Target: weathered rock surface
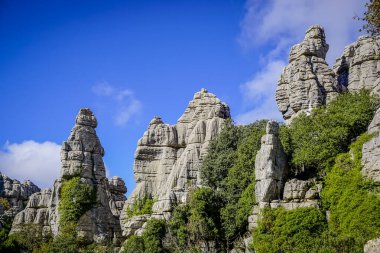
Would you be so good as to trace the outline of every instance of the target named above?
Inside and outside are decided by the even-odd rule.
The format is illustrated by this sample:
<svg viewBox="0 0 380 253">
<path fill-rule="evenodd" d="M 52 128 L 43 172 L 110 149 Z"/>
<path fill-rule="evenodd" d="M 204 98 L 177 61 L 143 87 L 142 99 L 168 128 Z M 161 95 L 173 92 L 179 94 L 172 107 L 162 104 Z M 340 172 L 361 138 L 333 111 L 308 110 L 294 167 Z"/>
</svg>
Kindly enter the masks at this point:
<svg viewBox="0 0 380 253">
<path fill-rule="evenodd" d="M 193 100 L 190 101 L 184 113 L 179 119 L 176 125 L 170 125 L 166 124 L 158 117 L 154 117 L 143 136 L 138 142 L 138 146 L 135 153 L 134 170 L 134 175 L 136 182 L 136 186 L 130 197 L 124 205 L 124 209 L 129 208 L 133 205 L 134 199 L 146 196 L 151 196 L 157 200 L 153 207 L 153 215 L 157 218 L 162 218 L 162 215 L 170 213 L 173 204 L 179 202 L 185 202 L 190 187 L 196 186 L 201 184 L 199 168 L 200 168 L 203 157 L 206 153 L 210 140 L 214 139 L 219 133 L 226 119 L 230 118 L 230 114 L 228 106 L 222 102 L 213 94 L 204 89 L 199 92 L 195 93 Z M 121 222 L 124 233 L 131 231 L 128 219 L 123 211 L 121 217 Z"/>
<path fill-rule="evenodd" d="M 127 199 L 125 195 L 127 191 L 127 186 L 126 188 L 125 183 L 122 178 L 115 176 L 109 181 L 108 188 L 109 186 L 110 198 L 110 202 L 109 204 L 111 208 L 112 213 L 116 216 L 120 216 L 122 209 L 123 209 L 124 203 Z"/>
<path fill-rule="evenodd" d="M 364 247 L 364 253 L 380 253 L 380 238 L 376 238 L 378 239 L 374 239 L 367 242 Z"/>
<path fill-rule="evenodd" d="M 61 149 L 61 177 L 55 181 L 53 188 L 44 190 L 31 196 L 26 208 L 16 216 L 12 226 L 12 233 L 26 229 L 26 224 L 33 224 L 41 228 L 43 233 L 51 233 L 55 236 L 59 234 L 60 228 L 59 220 L 60 212 L 58 207 L 60 203 L 60 192 L 64 182 L 75 177 L 80 177 L 81 182 L 87 184 L 96 191 L 96 199 L 91 209 L 82 215 L 77 224 L 77 234 L 89 242 L 102 242 L 121 237 L 121 231 L 119 222 L 117 216 L 112 213 L 110 206 L 118 207 L 111 196 L 119 195 L 126 190 L 124 184 L 121 179 L 115 178 L 109 183 L 106 177 L 105 168 L 102 158 L 104 154 L 104 150 L 100 143 L 95 131 L 97 124 L 96 119 L 90 109 L 81 109 L 78 114 L 76 119 L 76 123 L 67 141 L 64 142 Z"/>
<path fill-rule="evenodd" d="M 0 204 L 2 207 L 0 211 L 0 216 L 12 218 L 19 212 L 24 209 L 29 198 L 32 194 L 40 191 L 40 188 L 38 187 L 29 180 L 22 183 L 15 179 L 11 179 L 4 174 L 0 173 L 0 198 L 4 198 L 4 201 L 8 202 L 9 206 L 3 206 Z"/>
<path fill-rule="evenodd" d="M 368 177 L 372 179 L 376 182 L 380 182 L 380 136 L 379 132 L 380 128 L 379 129 L 380 123 L 380 107 L 376 112 L 374 117 L 368 128 L 368 133 L 375 135 L 371 140 L 363 144 L 362 153 L 362 163 L 363 167 L 361 172 L 363 176 Z"/>
<path fill-rule="evenodd" d="M 325 59 L 329 46 L 326 42 L 324 30 L 321 26 L 316 25 L 309 28 L 305 36 L 303 42 L 292 47 L 289 58 L 289 64 L 284 69 L 279 80 L 275 95 L 277 104 L 279 109 L 287 123 L 301 112 L 310 113 L 312 109 L 319 107 L 326 104 L 340 92 L 341 88 L 335 78 L 335 74 L 328 66 Z"/>
<path fill-rule="evenodd" d="M 256 200 L 258 202 L 269 202 L 276 199 L 281 199 L 287 171 L 287 167 L 286 156 L 283 150 L 279 137 L 279 126 L 277 122 L 273 121 L 268 121 L 266 128 L 266 133 L 261 140 L 261 147 L 256 156 L 255 165 L 255 176 L 256 184 L 255 188 Z"/>
<path fill-rule="evenodd" d="M 380 37 L 362 36 L 355 42 L 345 47 L 344 51 L 342 56 L 336 60 L 333 69 L 337 76 L 338 83 L 343 86 L 347 87 L 351 91 L 357 91 L 363 88 L 368 89 L 380 88 L 379 86 L 380 58 Z"/>
</svg>

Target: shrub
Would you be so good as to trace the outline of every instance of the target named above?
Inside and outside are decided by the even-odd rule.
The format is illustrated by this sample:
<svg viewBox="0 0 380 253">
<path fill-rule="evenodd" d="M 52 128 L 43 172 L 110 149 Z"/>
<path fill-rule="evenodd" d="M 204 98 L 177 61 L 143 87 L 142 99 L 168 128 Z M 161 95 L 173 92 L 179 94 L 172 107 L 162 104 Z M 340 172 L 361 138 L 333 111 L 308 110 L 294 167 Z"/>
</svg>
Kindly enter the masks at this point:
<svg viewBox="0 0 380 253">
<path fill-rule="evenodd" d="M 166 252 L 162 243 L 166 230 L 165 225 L 165 221 L 156 219 L 150 219 L 147 223 L 144 233 L 140 236 L 133 235 L 128 239 L 124 242 L 123 249 L 124 247 L 123 253 L 161 253 Z"/>
<path fill-rule="evenodd" d="M 327 174 L 325 181 L 325 186 L 322 192 L 322 198 L 324 206 L 330 210 L 331 214 L 330 222 L 331 232 L 341 238 L 343 237 L 350 242 L 350 252 L 361 252 L 365 243 L 369 240 L 380 236 L 380 218 L 379 214 L 380 208 L 380 194 L 379 196 L 380 187 L 373 183 L 371 180 L 365 179 L 361 176 L 361 150 L 363 144 L 373 137 L 365 133 L 358 138 L 350 147 L 350 153 L 345 153 L 338 155 L 332 168 Z M 342 243 L 337 243 L 336 247 L 342 247 Z"/>
<path fill-rule="evenodd" d="M 152 197 L 151 195 L 146 195 L 141 199 L 139 198 L 135 199 L 135 200 L 132 206 L 126 209 L 126 213 L 128 218 L 139 215 L 150 214 L 152 213 L 152 208 L 155 201 Z"/>
<path fill-rule="evenodd" d="M 79 177 L 75 177 L 63 182 L 62 187 L 60 192 L 61 196 L 59 205 L 60 219 L 60 225 L 63 230 L 65 226 L 73 225 L 72 224 L 76 224 L 80 217 L 87 211 L 92 208 L 96 200 L 96 190 L 91 186 L 85 183 L 83 183 Z"/>
<path fill-rule="evenodd" d="M 307 253 L 312 252 L 318 252 L 320 242 L 321 244 L 320 238 L 327 228 L 327 223 L 326 218 L 322 211 L 316 208 L 309 207 L 311 208 L 301 208 L 288 211 L 282 208 L 268 209 L 264 209 L 262 219 L 259 221 L 258 228 L 253 231 L 253 242 L 250 246 L 251 249 L 258 253 L 265 253 L 269 252 L 274 253 L 292 252 L 296 253 L 301 252 Z"/>
<path fill-rule="evenodd" d="M 326 169 L 332 165 L 336 156 L 340 153 L 347 152 L 350 144 L 352 140 L 364 132 L 372 119 L 378 103 L 379 102 L 369 95 L 369 91 L 362 90 L 356 93 L 345 93 L 340 95 L 327 106 L 313 110 L 310 116 L 302 115 L 294 119 L 288 130 L 282 127 L 281 132 L 281 140 L 291 160 L 291 171 L 293 175 L 301 177 L 304 176 L 309 177 L 316 174 L 324 175 Z"/>
</svg>

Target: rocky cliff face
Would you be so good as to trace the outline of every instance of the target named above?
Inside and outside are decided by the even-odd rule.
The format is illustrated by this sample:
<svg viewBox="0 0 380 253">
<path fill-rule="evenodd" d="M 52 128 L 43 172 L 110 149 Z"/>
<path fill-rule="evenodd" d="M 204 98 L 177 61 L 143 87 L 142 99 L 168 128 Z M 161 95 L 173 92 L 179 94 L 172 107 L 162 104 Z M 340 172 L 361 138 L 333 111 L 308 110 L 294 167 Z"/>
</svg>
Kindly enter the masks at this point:
<svg viewBox="0 0 380 253">
<path fill-rule="evenodd" d="M 362 163 L 363 167 L 361 172 L 363 176 L 368 177 L 372 179 L 376 182 L 380 182 L 380 136 L 379 132 L 380 120 L 380 109 L 378 109 L 371 123 L 368 128 L 368 133 L 375 136 L 369 141 L 363 144 L 362 153 Z"/>
<path fill-rule="evenodd" d="M 40 188 L 38 187 L 29 180 L 24 181 L 26 182 L 21 183 L 17 180 L 11 179 L 4 174 L 0 173 L 0 196 L 6 203 L 0 203 L 0 216 L 12 218 L 19 212 L 24 209 L 29 198 L 32 194 L 40 191 Z"/>
<path fill-rule="evenodd" d="M 278 107 L 285 120 L 290 123 L 292 118 L 301 112 L 309 113 L 312 109 L 326 104 L 340 92 L 341 88 L 335 78 L 335 74 L 328 66 L 325 59 L 329 46 L 326 42 L 324 30 L 322 27 L 316 25 L 309 28 L 306 33 L 304 41 L 292 47 L 290 52 L 289 61 L 289 65 L 285 67 L 278 82 L 275 96 Z"/>
<path fill-rule="evenodd" d="M 126 209 L 131 207 L 136 198 L 141 198 L 145 196 L 151 196 L 157 200 L 153 207 L 153 212 L 156 218 L 162 217 L 162 215 L 170 213 L 173 204 L 179 202 L 185 202 L 190 187 L 200 185 L 201 183 L 200 174 L 199 170 L 203 157 L 207 152 L 207 148 L 210 141 L 218 135 L 225 120 L 231 117 L 228 106 L 220 101 L 214 94 L 210 93 L 203 88 L 200 92 L 195 93 L 193 100 L 189 103 L 184 113 L 179 119 L 176 125 L 170 125 L 166 124 L 158 117 L 154 117 L 150 123 L 147 130 L 139 141 L 137 149 L 135 153 L 134 170 L 134 175 L 136 182 L 136 187 L 124 207 L 121 218 L 121 223 L 126 234 L 131 234 L 127 231 L 137 231 L 138 227 L 131 230 L 131 220 L 124 215 Z"/>
<path fill-rule="evenodd" d="M 25 229 L 27 224 L 33 224 L 40 228 L 43 235 L 51 233 L 55 236 L 60 232 L 60 218 L 62 214 L 59 207 L 61 205 L 62 189 L 62 185 L 75 177 L 79 177 L 81 184 L 86 185 L 96 193 L 96 199 L 89 210 L 82 215 L 77 222 L 77 234 L 89 242 L 100 242 L 120 237 L 121 233 L 120 226 L 117 218 L 118 212 L 117 207 L 122 205 L 114 200 L 120 201 L 119 195 L 126 191 L 124 184 L 120 178 L 116 178 L 109 182 L 106 177 L 104 164 L 102 158 L 104 154 L 104 150 L 100 143 L 95 131 L 97 124 L 96 119 L 90 109 L 81 109 L 76 118 L 76 123 L 67 141 L 64 142 L 61 149 L 61 177 L 56 180 L 52 189 L 46 189 L 41 192 L 33 194 L 30 198 L 26 208 L 16 216 L 12 226 L 12 233 Z M 111 207 L 114 207 L 115 216 L 113 213 Z"/>
<path fill-rule="evenodd" d="M 373 90 L 372 89 L 379 86 L 380 81 L 379 77 L 380 67 L 380 38 L 378 37 L 362 36 L 355 42 L 345 47 L 344 51 L 341 57 L 336 60 L 333 69 L 336 74 L 338 83 L 343 86 L 347 87 L 351 91 L 356 91 L 364 88 Z"/>
</svg>

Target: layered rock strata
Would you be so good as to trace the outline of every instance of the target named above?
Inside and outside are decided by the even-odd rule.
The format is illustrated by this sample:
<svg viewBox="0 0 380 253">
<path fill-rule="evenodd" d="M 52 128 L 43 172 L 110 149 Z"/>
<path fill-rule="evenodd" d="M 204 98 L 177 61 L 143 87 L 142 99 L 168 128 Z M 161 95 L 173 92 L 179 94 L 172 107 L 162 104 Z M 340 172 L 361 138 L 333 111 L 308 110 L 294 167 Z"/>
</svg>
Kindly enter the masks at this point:
<svg viewBox="0 0 380 253">
<path fill-rule="evenodd" d="M 379 77 L 380 69 L 380 37 L 362 36 L 356 41 L 345 48 L 341 57 L 337 59 L 333 67 L 335 73 L 339 84 L 346 87 L 351 91 L 357 91 L 363 88 L 371 90 L 375 88 L 379 89 L 380 75 Z"/>
<path fill-rule="evenodd" d="M 153 207 L 153 215 L 157 218 L 163 218 L 163 215 L 170 215 L 174 203 L 185 202 L 188 192 L 191 187 L 199 186 L 201 182 L 199 169 L 203 158 L 207 152 L 207 148 L 210 141 L 218 135 L 226 119 L 230 118 L 229 106 L 222 102 L 213 94 L 204 89 L 195 94 L 193 100 L 190 101 L 184 113 L 178 120 L 176 125 L 169 125 L 164 123 L 161 118 L 157 117 L 153 118 L 143 136 L 138 142 L 138 146 L 135 153 L 134 170 L 134 175 L 136 182 L 136 186 L 130 197 L 124 206 L 124 210 L 121 216 L 121 222 L 125 235 L 130 235 L 132 231 L 138 230 L 138 228 L 131 229 L 130 225 L 130 220 L 125 214 L 126 209 L 131 207 L 136 199 L 146 196 L 150 196 L 157 200 Z"/>
<path fill-rule="evenodd" d="M 287 171 L 287 164 L 286 157 L 279 138 L 279 126 L 277 122 L 273 121 L 268 121 L 266 128 L 266 133 L 261 140 L 261 147 L 256 156 L 255 165 L 255 176 L 256 184 L 255 186 L 256 202 L 269 202 L 275 199 L 281 199 Z"/>
<path fill-rule="evenodd" d="M 96 242 L 100 243 L 114 239 L 118 239 L 121 235 L 121 231 L 118 219 L 111 211 L 110 203 L 117 207 L 112 198 L 113 194 L 109 186 L 113 184 L 108 182 L 105 172 L 105 167 L 102 158 L 104 155 L 104 150 L 96 134 L 97 121 L 90 109 L 81 109 L 76 118 L 76 123 L 67 141 L 64 142 L 61 149 L 61 177 L 55 181 L 53 188 L 44 190 L 31 196 L 26 208 L 15 217 L 12 227 L 11 233 L 17 232 L 26 229 L 28 224 L 33 224 L 42 229 L 42 235 L 50 234 L 58 235 L 61 228 L 60 222 L 61 210 L 59 207 L 61 203 L 62 187 L 66 182 L 79 176 L 81 184 L 86 185 L 95 192 L 96 198 L 89 209 L 78 219 L 76 229 L 77 235 L 89 242 Z M 115 188 L 123 184 L 117 178 Z"/>
<path fill-rule="evenodd" d="M 108 184 L 110 196 L 110 200 L 109 204 L 111 208 L 111 210 L 114 215 L 119 217 L 123 208 L 124 204 L 127 199 L 125 195 L 127 191 L 127 186 L 126 188 L 125 183 L 122 178 L 115 176 L 110 180 L 109 179 L 109 184 Z"/>
<path fill-rule="evenodd" d="M 306 33 L 303 42 L 292 47 L 290 52 L 289 63 L 284 69 L 278 82 L 275 96 L 278 107 L 286 122 L 290 123 L 292 118 L 302 112 L 309 113 L 313 109 L 326 104 L 340 92 L 341 87 L 336 80 L 335 74 L 328 66 L 325 59 L 329 46 L 326 42 L 324 30 L 321 26 L 316 25 L 309 28 Z"/>
<path fill-rule="evenodd" d="M 0 197 L 5 203 L 0 203 L 1 208 L 0 209 L 0 216 L 5 217 L 13 218 L 16 214 L 24 209 L 29 198 L 32 194 L 42 190 L 29 180 L 22 183 L 15 179 L 11 179 L 4 174 L 0 173 Z"/>
</svg>

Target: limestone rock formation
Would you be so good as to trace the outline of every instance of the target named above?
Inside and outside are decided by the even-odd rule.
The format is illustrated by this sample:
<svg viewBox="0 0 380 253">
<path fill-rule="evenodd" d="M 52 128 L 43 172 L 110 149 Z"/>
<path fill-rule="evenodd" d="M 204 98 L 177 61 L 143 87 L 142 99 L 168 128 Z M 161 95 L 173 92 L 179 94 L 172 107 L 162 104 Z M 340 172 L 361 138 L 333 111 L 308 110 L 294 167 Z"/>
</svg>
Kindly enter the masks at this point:
<svg viewBox="0 0 380 253">
<path fill-rule="evenodd" d="M 310 113 L 311 110 L 327 103 L 337 95 L 341 88 L 335 78 L 335 74 L 328 66 L 325 59 L 329 46 L 326 42 L 324 30 L 321 26 L 316 25 L 309 28 L 306 33 L 305 38 L 301 43 L 296 45 L 291 48 L 289 59 L 289 64 L 284 69 L 278 82 L 275 96 L 278 107 L 285 120 L 290 123 L 291 119 L 301 112 Z"/>
<path fill-rule="evenodd" d="M 275 199 L 281 199 L 285 181 L 287 165 L 285 153 L 283 151 L 279 137 L 279 126 L 277 122 L 273 121 L 268 121 L 266 128 L 266 133 L 261 140 L 261 147 L 256 156 L 255 165 L 255 177 L 256 183 L 255 190 L 257 202 L 269 202 Z"/>
<path fill-rule="evenodd" d="M 44 190 L 31 196 L 26 208 L 16 216 L 12 226 L 11 233 L 23 230 L 27 227 L 26 224 L 33 224 L 41 228 L 43 234 L 52 233 L 55 237 L 59 232 L 61 227 L 60 220 L 61 212 L 59 207 L 62 195 L 61 190 L 65 183 L 74 178 L 80 178 L 80 183 L 86 185 L 95 192 L 96 198 L 89 209 L 81 216 L 77 222 L 77 234 L 89 242 L 95 241 L 100 243 L 121 237 L 121 231 L 118 219 L 111 211 L 110 203 L 117 207 L 112 198 L 118 190 L 118 195 L 126 190 L 123 186 L 124 184 L 117 177 L 110 184 L 106 177 L 104 164 L 102 158 L 104 154 L 104 150 L 96 134 L 97 121 L 90 109 L 81 109 L 76 118 L 76 123 L 67 141 L 62 144 L 61 153 L 61 177 L 55 181 L 53 188 Z M 110 185 L 114 186 L 110 190 Z"/>
<path fill-rule="evenodd" d="M 368 177 L 372 179 L 376 182 L 380 182 L 380 132 L 379 134 L 380 128 L 380 107 L 376 112 L 374 117 L 368 128 L 368 133 L 375 135 L 371 140 L 363 144 L 362 153 L 362 163 L 363 167 L 361 172 L 363 176 Z"/>
<path fill-rule="evenodd" d="M 116 216 L 120 216 L 120 214 L 123 208 L 124 204 L 124 203 L 127 199 L 125 195 L 127 191 L 127 186 L 126 188 L 125 183 L 122 178 L 115 176 L 109 181 L 108 188 L 109 186 L 109 191 L 111 196 L 109 205 L 110 205 L 112 213 Z"/>
<path fill-rule="evenodd" d="M 333 69 L 337 76 L 338 83 L 343 86 L 347 87 L 351 91 L 356 91 L 363 88 L 369 89 L 380 88 L 379 86 L 380 78 L 379 80 L 380 64 L 380 37 L 362 36 L 355 42 L 345 47 L 344 51 L 342 56 L 336 60 Z"/>
<path fill-rule="evenodd" d="M 12 218 L 19 212 L 24 209 L 29 198 L 32 194 L 40 191 L 40 188 L 38 187 L 29 180 L 27 180 L 21 184 L 18 180 L 12 179 L 1 173 L 0 174 L 0 197 L 10 205 L 4 206 L 0 203 L 1 208 L 0 215 L 1 216 Z"/>
<path fill-rule="evenodd" d="M 364 247 L 364 253 L 379 253 L 380 251 L 380 238 L 376 238 L 378 239 L 374 239 L 367 242 Z"/>
<path fill-rule="evenodd" d="M 226 119 L 230 118 L 230 114 L 228 106 L 222 102 L 213 94 L 203 89 L 195 94 L 193 100 L 190 101 L 184 113 L 179 119 L 176 125 L 170 125 L 166 124 L 158 117 L 154 117 L 150 123 L 147 130 L 139 141 L 137 149 L 135 153 L 134 170 L 134 175 L 136 182 L 136 186 L 130 197 L 125 204 L 121 217 L 121 222 L 124 232 L 132 230 L 128 227 L 129 221 L 125 214 L 125 210 L 133 205 L 136 198 L 141 198 L 145 196 L 151 196 L 157 200 L 153 207 L 153 212 L 156 218 L 160 218 L 164 214 L 170 213 L 172 209 L 172 204 L 179 202 L 185 202 L 189 188 L 196 186 L 201 184 L 199 168 L 200 168 L 203 156 L 207 153 L 207 148 L 210 141 L 218 135 Z"/>
</svg>

